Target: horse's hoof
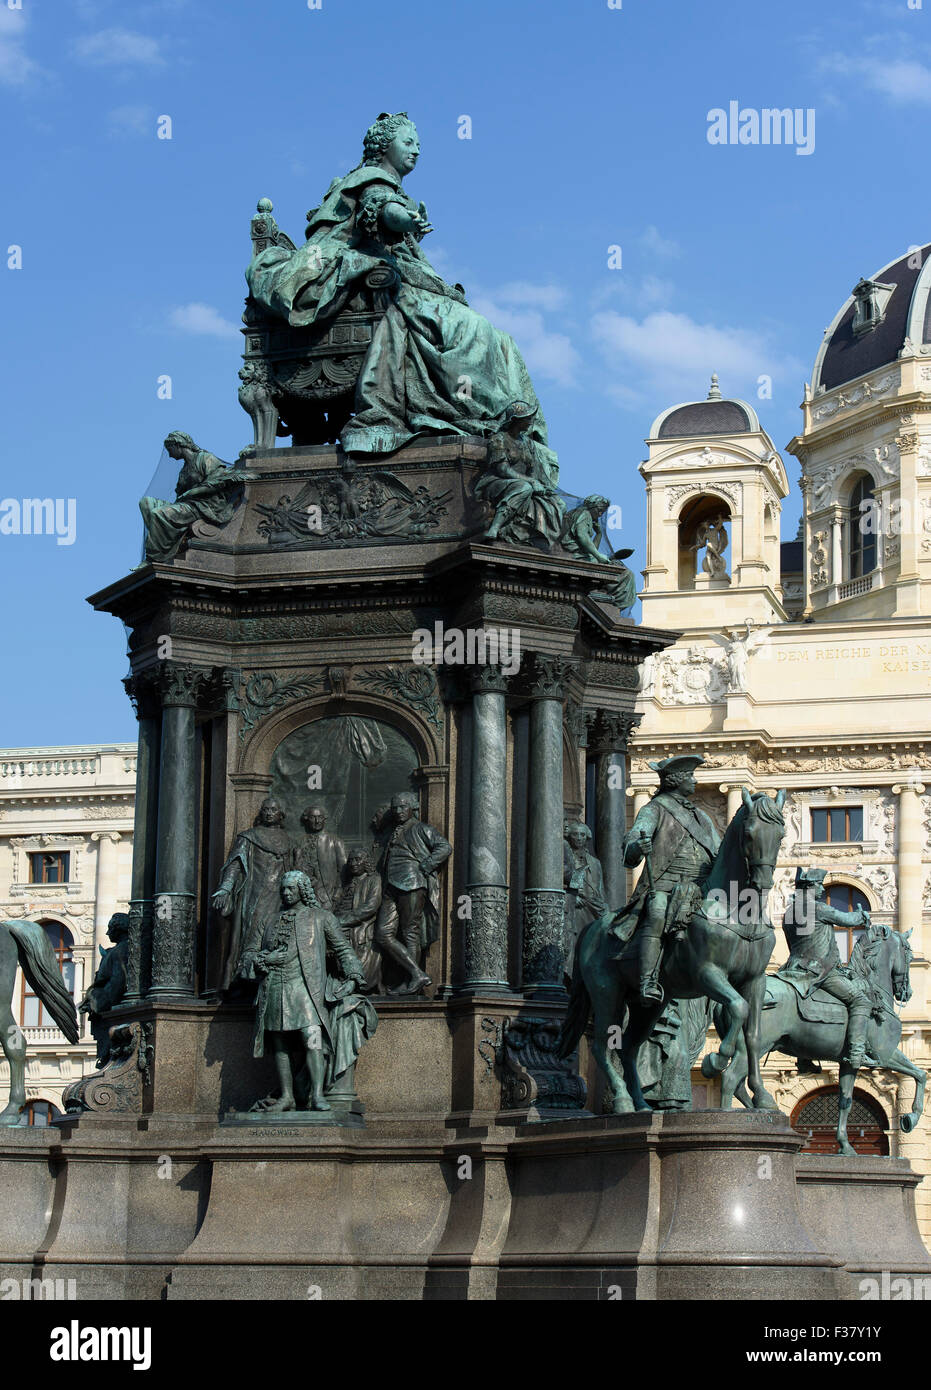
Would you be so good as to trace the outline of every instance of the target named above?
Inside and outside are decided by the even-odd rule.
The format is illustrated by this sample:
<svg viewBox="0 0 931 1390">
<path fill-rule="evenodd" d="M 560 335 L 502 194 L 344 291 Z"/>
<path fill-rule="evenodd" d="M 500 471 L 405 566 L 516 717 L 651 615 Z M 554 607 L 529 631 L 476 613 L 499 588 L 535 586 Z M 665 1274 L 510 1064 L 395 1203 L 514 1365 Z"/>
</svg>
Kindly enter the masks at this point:
<svg viewBox="0 0 931 1390">
<path fill-rule="evenodd" d="M 609 1113 L 614 1114 L 623 1114 L 634 1113 L 634 1107 L 632 1101 L 619 1098 L 615 1098 L 611 1103 Z"/>
<path fill-rule="evenodd" d="M 753 1108 L 758 1111 L 778 1111 L 779 1107 L 774 1098 L 768 1092 L 764 1092 L 761 1096 L 754 1096 Z"/>
<path fill-rule="evenodd" d="M 730 1064 L 731 1059 L 722 1057 L 720 1053 L 710 1053 L 704 1058 L 701 1064 L 701 1071 L 703 1076 L 710 1079 L 721 1074 L 727 1069 Z"/>
<path fill-rule="evenodd" d="M 840 1145 L 840 1152 L 843 1156 L 850 1157 L 857 1157 L 856 1150 L 848 1143 Z"/>
<path fill-rule="evenodd" d="M 900 1128 L 903 1132 L 908 1133 L 912 1132 L 915 1128 L 919 1118 L 916 1112 L 910 1112 L 900 1117 Z"/>
</svg>

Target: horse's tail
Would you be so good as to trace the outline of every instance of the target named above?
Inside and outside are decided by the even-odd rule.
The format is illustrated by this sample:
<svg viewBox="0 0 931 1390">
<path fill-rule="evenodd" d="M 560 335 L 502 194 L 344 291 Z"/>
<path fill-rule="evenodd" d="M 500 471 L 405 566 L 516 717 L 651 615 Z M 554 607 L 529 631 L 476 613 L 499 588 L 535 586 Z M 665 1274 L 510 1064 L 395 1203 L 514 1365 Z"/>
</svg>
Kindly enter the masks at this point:
<svg viewBox="0 0 931 1390">
<path fill-rule="evenodd" d="M 579 935 L 575 948 L 567 1014 L 562 1027 L 558 1047 L 558 1055 L 563 1058 L 569 1057 L 577 1047 L 591 1016 L 591 999 L 583 978 L 580 962 L 581 950 L 583 941 L 596 923 L 592 922 L 585 927 Z"/>
<path fill-rule="evenodd" d="M 74 1001 L 64 983 L 56 958 L 44 929 L 36 923 L 27 920 L 13 921 L 6 920 L 4 924 L 10 932 L 17 946 L 19 962 L 27 981 L 69 1042 L 76 1043 L 79 1037 L 79 1028 Z"/>
</svg>

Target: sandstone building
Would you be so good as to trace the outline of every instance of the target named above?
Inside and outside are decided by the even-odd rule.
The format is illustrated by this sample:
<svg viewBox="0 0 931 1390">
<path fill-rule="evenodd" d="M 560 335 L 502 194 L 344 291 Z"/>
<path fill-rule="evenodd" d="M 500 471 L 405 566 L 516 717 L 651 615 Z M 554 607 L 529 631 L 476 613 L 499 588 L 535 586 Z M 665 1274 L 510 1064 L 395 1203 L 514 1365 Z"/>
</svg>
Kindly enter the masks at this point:
<svg viewBox="0 0 931 1390">
<path fill-rule="evenodd" d="M 838 908 L 867 907 L 873 920 L 912 934 L 911 1000 L 902 1010 L 904 1052 L 918 1065 L 931 1071 L 928 952 L 931 944 L 931 247 L 917 248 L 856 285 L 826 332 L 803 400 L 803 429 L 787 446 L 801 464 L 802 521 L 796 537 L 782 538 L 779 517 L 790 487 L 786 466 L 750 404 L 723 398 L 715 378 L 707 400 L 676 405 L 653 422 L 641 471 L 646 484 L 648 547 L 642 595 L 643 623 L 682 632 L 675 645 L 646 663 L 639 705 L 643 715 L 632 756 L 629 796 L 634 815 L 657 784 L 647 762 L 675 751 L 700 753 L 699 801 L 721 828 L 740 804 L 740 789 L 787 790 L 787 827 L 770 912 L 778 922 L 798 864 L 827 868 L 828 897 Z M 900 1132 L 896 1116 L 911 1109 L 914 1082 L 879 1072 L 862 1074 L 850 1128 L 855 1145 L 908 1157 L 919 1171 L 931 1171 L 928 1116 L 911 1135 Z M 764 1074 L 781 1107 L 818 1143 L 836 1118 L 836 1068 L 801 1077 L 789 1059 L 772 1054 Z M 931 1193 L 917 1190 L 924 1238 L 931 1236 Z M 857 933 L 840 931 L 838 945 L 845 958 Z M 786 957 L 781 942 L 771 968 Z"/>
</svg>

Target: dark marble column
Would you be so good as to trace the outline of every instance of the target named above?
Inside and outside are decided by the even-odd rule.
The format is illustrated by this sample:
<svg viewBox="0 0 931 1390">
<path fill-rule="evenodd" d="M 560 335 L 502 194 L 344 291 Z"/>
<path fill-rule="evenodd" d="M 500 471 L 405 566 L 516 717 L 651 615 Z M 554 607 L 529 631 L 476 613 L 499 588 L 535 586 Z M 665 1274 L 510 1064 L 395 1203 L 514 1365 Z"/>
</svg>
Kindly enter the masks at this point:
<svg viewBox="0 0 931 1390">
<path fill-rule="evenodd" d="M 555 658 L 535 656 L 530 666 L 527 692 L 531 699 L 529 749 L 529 788 L 526 885 L 523 895 L 522 971 L 524 991 L 536 999 L 564 998 L 563 980 L 565 947 L 563 868 L 564 864 L 563 813 L 563 703 L 570 664 Z"/>
<path fill-rule="evenodd" d="M 194 725 L 198 692 L 209 673 L 192 667 L 166 663 L 160 670 L 158 680 L 162 704 L 155 907 L 153 926 L 151 997 L 181 999 L 194 997 L 194 946 L 197 842 L 196 831 L 196 771 Z"/>
<path fill-rule="evenodd" d="M 626 872 L 623 860 L 623 843 L 626 832 L 626 762 L 629 737 L 641 716 L 601 709 L 595 712 L 591 725 L 588 742 L 589 750 L 595 756 L 595 852 L 602 865 L 606 895 L 609 905 L 616 908 L 622 906 L 626 899 Z"/>
<path fill-rule="evenodd" d="M 471 674 L 472 706 L 468 879 L 466 887 L 471 915 L 464 924 L 463 981 L 457 992 L 509 993 L 508 975 L 507 805 L 506 772 L 507 768 L 506 679 L 498 666 L 475 667 Z"/>
<path fill-rule="evenodd" d="M 160 707 L 152 676 L 133 675 L 123 682 L 138 714 L 138 734 L 132 870 L 127 961 L 127 984 L 124 1003 L 135 1003 L 147 993 L 151 980 L 152 922 L 154 910 L 159 778 Z"/>
</svg>

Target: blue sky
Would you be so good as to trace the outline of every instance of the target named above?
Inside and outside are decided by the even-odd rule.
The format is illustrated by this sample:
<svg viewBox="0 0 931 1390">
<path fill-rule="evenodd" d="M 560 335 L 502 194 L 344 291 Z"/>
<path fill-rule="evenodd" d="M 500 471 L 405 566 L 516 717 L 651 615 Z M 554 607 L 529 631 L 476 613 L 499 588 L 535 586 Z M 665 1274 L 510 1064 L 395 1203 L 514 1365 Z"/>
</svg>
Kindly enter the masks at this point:
<svg viewBox="0 0 931 1390">
<path fill-rule="evenodd" d="M 626 0 L 615 10 L 603 0 L 344 0 L 166 0 L 20 0 L 0 0 L 0 104 L 3 126 L 0 287 L 4 343 L 1 496 L 76 498 L 75 543 L 58 546 L 53 536 L 0 535 L 4 651 L 0 744 L 8 746 L 134 738 L 135 722 L 119 681 L 127 667 L 122 626 L 83 601 L 139 561 L 141 526 L 137 505 L 159 462 L 163 435 L 177 427 L 229 461 L 252 436 L 236 397 L 249 218 L 259 196 L 271 196 L 279 222 L 296 240 L 331 179 L 357 163 L 364 129 L 381 110 L 408 109 L 419 127 L 423 154 L 407 190 L 426 202 L 435 230 L 423 246 L 440 271 L 464 284 L 471 303 L 518 340 L 541 398 L 567 491 L 602 491 L 623 507 L 624 540 L 643 566 L 643 440 L 660 409 L 705 394 L 714 369 L 724 392 L 751 400 L 780 451 L 800 426 L 799 402 L 825 327 L 858 278 L 931 236 L 923 157 L 931 96 L 931 0 L 914 10 L 903 0 L 786 0 L 764 6 L 744 0 Z M 736 100 L 743 107 L 815 110 L 815 149 L 708 144 L 708 112 Z M 800 506 L 796 492 L 783 511 L 783 539 L 793 538 Z M 757 399 L 759 376 L 772 377 L 772 400 Z M 156 138 L 158 117 L 171 116 L 171 140 Z M 172 377 L 172 400 L 158 399 L 158 377 Z M 7 247 L 22 247 L 22 268 L 9 270 Z M 458 139 L 461 115 L 471 117 L 472 139 Z M 621 246 L 621 269 L 609 269 L 609 247 Z M 783 454 L 794 483 L 799 465 Z"/>
</svg>

